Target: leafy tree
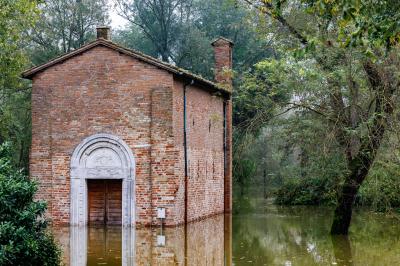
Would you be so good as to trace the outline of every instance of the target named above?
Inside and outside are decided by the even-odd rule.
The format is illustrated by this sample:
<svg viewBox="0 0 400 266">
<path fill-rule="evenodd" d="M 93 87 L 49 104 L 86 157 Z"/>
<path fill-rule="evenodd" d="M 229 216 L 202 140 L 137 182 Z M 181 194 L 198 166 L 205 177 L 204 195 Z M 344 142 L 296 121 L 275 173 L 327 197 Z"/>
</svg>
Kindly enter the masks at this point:
<svg viewBox="0 0 400 266">
<path fill-rule="evenodd" d="M 282 104 L 289 102 L 292 90 L 290 87 L 295 83 L 292 79 L 287 84 L 283 85 L 281 81 L 282 76 L 287 72 L 284 63 L 278 60 L 266 60 L 256 64 L 251 72 L 244 75 L 241 86 L 235 91 L 234 114 L 233 123 L 238 131 L 239 130 L 249 132 L 256 132 L 262 128 L 275 114 Z"/>
<path fill-rule="evenodd" d="M 0 70 L 1 74 L 0 79 L 0 143 L 6 140 L 11 141 L 13 149 L 13 164 L 27 172 L 28 166 L 29 145 L 31 138 L 30 98 L 31 92 L 29 82 L 20 79 L 20 74 L 29 63 L 37 64 L 42 63 L 54 57 L 77 48 L 93 37 L 94 27 L 101 24 L 107 23 L 107 0 L 90 1 L 82 0 L 67 1 L 63 0 L 35 1 L 22 0 L 14 1 L 0 0 L 0 11 Z"/>
<path fill-rule="evenodd" d="M 213 80 L 214 75 L 213 70 L 214 64 L 212 48 L 210 44 L 216 37 L 223 36 L 230 39 L 235 43 L 233 56 L 235 72 L 240 74 L 250 69 L 258 61 L 272 54 L 268 41 L 261 37 L 261 33 L 257 32 L 256 26 L 258 18 L 243 5 L 235 5 L 233 0 L 217 0 L 201 1 L 197 0 L 161 1 L 153 1 L 133 0 L 128 2 L 121 0 L 116 0 L 117 5 L 123 17 L 131 22 L 129 27 L 119 32 L 116 40 L 125 45 L 189 70 Z M 169 10 L 174 8 L 174 12 Z"/>
<path fill-rule="evenodd" d="M 254 162 L 250 160 L 246 159 L 242 159 L 240 162 L 236 162 L 236 168 L 235 175 L 236 183 L 239 185 L 240 189 L 240 196 L 244 196 L 244 190 L 247 185 L 246 183 L 249 182 L 255 173 L 256 169 L 256 166 Z"/>
<path fill-rule="evenodd" d="M 27 35 L 31 52 L 31 59 L 34 64 L 42 63 L 63 53 L 67 53 L 82 46 L 91 39 L 94 39 L 94 35 L 96 26 L 107 24 L 109 22 L 108 13 L 108 4 L 107 0 L 49 0 L 43 2 L 40 6 L 41 16 L 37 24 L 28 31 Z"/>
<path fill-rule="evenodd" d="M 13 151 L 12 162 L 16 167 L 23 169 L 26 173 L 28 169 L 29 150 L 31 135 L 31 116 L 30 101 L 31 97 L 30 88 L 24 84 L 18 84 L 18 86 L 26 86 L 16 89 L 16 91 L 10 91 L 5 94 L 1 105 L 0 106 L 0 133 L 1 143 L 5 141 L 9 141 Z"/>
<path fill-rule="evenodd" d="M 10 159 L 12 152 L 9 143 L 4 143 L 0 148 L 0 265 L 60 265 L 60 252 L 51 235 L 46 229 L 48 223 L 42 218 L 46 208 L 45 202 L 34 201 L 34 195 L 37 190 L 36 184 L 23 175 L 21 171 L 15 169 L 12 165 Z"/>
<path fill-rule="evenodd" d="M 13 164 L 19 167 L 27 167 L 28 149 L 30 141 L 30 110 L 29 106 L 30 92 L 29 84 L 20 80 L 20 74 L 27 62 L 26 54 L 23 48 L 24 44 L 23 33 L 26 29 L 33 26 L 38 17 L 38 1 L 22 0 L 0 0 L 0 101 L 0 143 L 10 139 L 13 150 Z"/>
<path fill-rule="evenodd" d="M 400 4 L 396 1 L 331 1 L 325 0 L 277 1 L 263 0 L 261 1 L 247 1 L 261 12 L 271 18 L 291 36 L 292 46 L 297 42 L 296 56 L 312 59 L 324 81 L 320 86 L 321 92 L 318 98 L 304 92 L 301 97 L 297 97 L 294 105 L 318 113 L 332 131 L 346 161 L 346 173 L 340 191 L 331 230 L 331 234 L 347 234 L 350 224 L 353 204 L 359 189 L 368 174 L 383 140 L 388 123 L 395 109 L 393 101 L 399 82 L 398 76 L 399 62 L 397 45 L 399 36 L 398 14 L 394 11 Z M 303 18 L 300 22 L 297 17 Z"/>
<path fill-rule="evenodd" d="M 187 26 L 193 15 L 192 14 L 193 0 L 166 0 L 162 1 L 142 0 L 134 0 L 130 1 L 120 0 L 115 0 L 116 5 L 122 16 L 126 19 L 144 35 L 153 45 L 159 56 L 166 62 L 174 61 L 175 56 L 174 49 L 182 39 L 183 33 L 187 30 Z"/>
<path fill-rule="evenodd" d="M 245 6 L 236 4 L 231 0 L 211 0 L 207 1 L 196 1 L 197 16 L 193 20 L 193 25 L 189 30 L 188 35 L 183 39 L 179 48 L 179 55 L 175 64 L 211 79 L 215 76 L 213 72 L 214 64 L 213 51 L 210 44 L 215 38 L 222 36 L 231 40 L 234 42 L 233 65 L 235 82 L 237 87 L 241 84 L 240 80 L 243 74 L 252 69 L 254 64 L 265 58 L 270 57 L 273 53 L 269 40 L 265 39 L 262 32 L 259 32 L 256 27 L 259 23 L 259 17 Z"/>
<path fill-rule="evenodd" d="M 20 74 L 20 71 L 26 62 L 23 51 L 21 48 L 22 41 L 21 34 L 24 30 L 32 25 L 37 16 L 37 1 L 19 0 L 1 0 L 0 3 L 0 71 L 0 92 L 4 95 L 5 90 L 12 90 L 19 86 L 18 78 Z"/>
</svg>

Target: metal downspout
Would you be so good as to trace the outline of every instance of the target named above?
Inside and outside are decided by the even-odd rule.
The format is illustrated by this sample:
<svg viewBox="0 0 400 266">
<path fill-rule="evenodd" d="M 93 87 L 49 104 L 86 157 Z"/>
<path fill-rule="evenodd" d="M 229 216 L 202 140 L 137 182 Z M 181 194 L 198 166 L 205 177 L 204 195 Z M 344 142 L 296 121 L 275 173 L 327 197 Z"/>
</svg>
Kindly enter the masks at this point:
<svg viewBox="0 0 400 266">
<path fill-rule="evenodd" d="M 184 241 L 184 257 L 185 265 L 187 265 L 188 257 L 187 259 L 188 241 L 187 237 L 188 231 L 187 233 L 188 211 L 188 162 L 187 139 L 187 94 L 186 96 L 187 87 L 194 84 L 194 80 L 192 80 L 188 83 L 184 84 L 183 89 L 183 132 L 184 140 L 183 138 L 184 154 L 184 175 L 185 173 L 184 182 L 185 189 L 184 200 L 184 236 L 185 234 Z"/>
</svg>

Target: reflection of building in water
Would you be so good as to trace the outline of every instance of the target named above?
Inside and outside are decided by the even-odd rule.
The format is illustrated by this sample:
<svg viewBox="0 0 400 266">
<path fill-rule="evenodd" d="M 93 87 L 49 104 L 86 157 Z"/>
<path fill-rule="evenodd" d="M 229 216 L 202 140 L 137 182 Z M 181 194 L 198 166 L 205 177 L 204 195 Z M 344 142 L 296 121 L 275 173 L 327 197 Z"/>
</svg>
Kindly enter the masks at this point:
<svg viewBox="0 0 400 266">
<path fill-rule="evenodd" d="M 65 264 L 73 266 L 96 265 L 100 264 L 111 265 L 135 266 L 144 265 L 158 265 L 162 266 L 175 265 L 227 265 L 224 261 L 231 261 L 224 257 L 227 254 L 231 255 L 230 248 L 230 228 L 224 229 L 224 224 L 230 227 L 230 217 L 224 220 L 224 215 L 220 215 L 197 222 L 188 224 L 187 228 L 184 226 L 169 228 L 142 228 L 138 229 L 127 227 L 84 227 L 58 228 L 54 231 L 56 237 L 63 247 Z M 161 235 L 165 235 L 165 243 L 161 243 L 157 241 L 157 237 Z M 229 233 L 229 236 L 225 236 L 225 231 Z M 185 254 L 188 260 L 185 263 Z M 225 248 L 230 249 L 225 253 Z"/>
</svg>

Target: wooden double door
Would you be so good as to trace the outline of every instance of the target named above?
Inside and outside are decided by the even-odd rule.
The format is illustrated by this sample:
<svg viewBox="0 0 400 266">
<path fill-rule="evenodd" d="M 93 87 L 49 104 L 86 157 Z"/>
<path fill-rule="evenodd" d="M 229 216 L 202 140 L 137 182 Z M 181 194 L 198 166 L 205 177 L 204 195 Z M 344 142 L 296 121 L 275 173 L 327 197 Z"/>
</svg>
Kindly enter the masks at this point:
<svg viewBox="0 0 400 266">
<path fill-rule="evenodd" d="M 88 218 L 89 224 L 94 225 L 122 225 L 122 180 L 90 180 L 90 178 L 87 182 L 88 190 Z"/>
</svg>

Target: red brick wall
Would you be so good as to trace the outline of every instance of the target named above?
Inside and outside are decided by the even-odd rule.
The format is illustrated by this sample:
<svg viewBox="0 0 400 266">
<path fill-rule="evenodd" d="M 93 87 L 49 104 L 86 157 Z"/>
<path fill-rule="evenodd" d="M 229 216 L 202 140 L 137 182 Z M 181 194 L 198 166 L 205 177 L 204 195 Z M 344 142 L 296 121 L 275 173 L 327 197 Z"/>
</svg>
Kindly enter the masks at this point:
<svg viewBox="0 0 400 266">
<path fill-rule="evenodd" d="M 187 100 L 186 106 L 187 110 L 187 135 L 188 157 L 188 221 L 194 220 L 219 213 L 224 212 L 224 167 L 223 132 L 223 98 L 214 95 L 196 86 L 187 86 L 187 90 L 186 94 Z M 174 131 L 175 141 L 181 160 L 178 161 L 177 169 L 181 169 L 180 176 L 184 177 L 183 116 L 183 91 L 184 83 L 176 80 L 174 88 Z M 177 215 L 183 222 L 184 218 L 184 180 L 180 180 L 180 193 L 178 194 L 177 205 L 180 211 Z"/>
<path fill-rule="evenodd" d="M 136 163 L 136 216 L 138 223 L 146 224 L 150 223 L 151 211 L 150 185 L 151 143 L 151 136 L 156 136 L 157 132 L 150 130 L 152 118 L 151 101 L 153 91 L 160 88 L 171 91 L 173 81 L 170 73 L 104 47 L 96 47 L 80 55 L 72 58 L 61 64 L 54 66 L 35 76 L 33 80 L 32 103 L 32 143 L 30 168 L 31 176 L 38 179 L 40 183 L 40 187 L 37 197 L 48 201 L 50 214 L 56 224 L 69 223 L 69 176 L 70 158 L 74 149 L 84 138 L 97 133 L 107 133 L 115 135 L 123 139 L 130 147 L 135 157 Z"/>
<path fill-rule="evenodd" d="M 32 142 L 30 164 L 31 176 L 39 180 L 39 191 L 37 197 L 48 201 L 49 213 L 55 224 L 65 224 L 69 223 L 70 159 L 75 147 L 86 137 L 99 133 L 109 133 L 122 138 L 132 150 L 136 163 L 136 223 L 146 225 L 158 222 L 156 218 L 156 207 L 167 207 L 166 225 L 170 225 L 184 222 L 184 195 L 183 124 L 182 101 L 183 83 L 174 79 L 171 73 L 105 47 L 99 46 L 39 73 L 33 79 L 32 102 Z M 222 98 L 213 96 L 208 92 L 193 86 L 188 90 L 188 119 L 189 169 L 189 221 L 223 211 L 224 184 L 223 180 L 223 108 Z"/>
<path fill-rule="evenodd" d="M 151 138 L 151 169 L 152 203 L 153 211 L 152 215 L 154 224 L 160 223 L 157 220 L 156 211 L 157 207 L 166 207 L 166 217 L 165 224 L 170 225 L 178 223 L 175 216 L 175 197 L 178 190 L 179 176 L 175 172 L 175 164 L 182 158 L 179 158 L 174 144 L 173 131 L 173 117 L 172 87 L 166 88 L 157 88 L 152 90 L 151 107 L 152 105 Z"/>
</svg>

